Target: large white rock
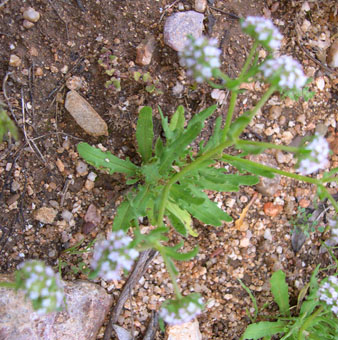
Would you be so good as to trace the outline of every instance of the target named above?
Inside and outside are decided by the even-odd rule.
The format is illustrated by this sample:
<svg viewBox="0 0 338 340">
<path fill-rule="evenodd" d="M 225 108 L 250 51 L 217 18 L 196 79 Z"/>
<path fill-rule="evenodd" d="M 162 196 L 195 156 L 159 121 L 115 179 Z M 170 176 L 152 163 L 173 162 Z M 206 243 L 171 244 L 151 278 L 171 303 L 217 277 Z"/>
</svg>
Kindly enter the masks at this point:
<svg viewBox="0 0 338 340">
<path fill-rule="evenodd" d="M 190 322 L 179 325 L 172 326 L 168 326 L 166 330 L 166 335 L 165 339 L 168 340 L 202 340 L 202 336 L 199 329 L 199 324 L 197 320 L 198 319 L 195 319 L 191 321 Z"/>
<path fill-rule="evenodd" d="M 73 90 L 67 93 L 65 104 L 65 107 L 73 117 L 80 127 L 90 135 L 95 136 L 108 135 L 108 128 L 106 123 L 87 101 L 75 91 Z"/>
<path fill-rule="evenodd" d="M 52 313 L 43 316 L 39 316 L 32 308 L 30 301 L 26 301 L 22 292 L 17 292 L 11 289 L 5 288 L 0 288 L 0 339 L 11 340 L 95 340 L 98 332 L 112 304 L 112 299 L 103 288 L 93 283 L 82 281 L 75 282 L 64 282 L 65 288 L 67 308 L 65 311 Z M 8 281 L 10 276 L 4 274 L 0 274 L 0 281 Z"/>
</svg>

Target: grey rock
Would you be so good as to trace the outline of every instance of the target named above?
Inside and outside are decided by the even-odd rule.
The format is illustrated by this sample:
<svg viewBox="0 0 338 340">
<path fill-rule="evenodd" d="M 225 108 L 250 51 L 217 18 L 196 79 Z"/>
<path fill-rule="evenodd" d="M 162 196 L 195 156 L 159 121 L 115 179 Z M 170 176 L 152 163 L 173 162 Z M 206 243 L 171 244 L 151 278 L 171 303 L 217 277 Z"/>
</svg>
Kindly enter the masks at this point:
<svg viewBox="0 0 338 340">
<path fill-rule="evenodd" d="M 275 174 L 274 178 L 260 177 L 260 181 L 256 186 L 257 191 L 266 196 L 273 196 L 279 188 L 280 178 L 280 176 Z M 268 166 L 273 167 L 277 167 L 276 161 L 272 155 L 263 153 L 264 154 L 256 155 L 252 155 L 248 158 L 252 161 Z"/>
<path fill-rule="evenodd" d="M 32 308 L 30 301 L 26 301 L 22 292 L 6 288 L 0 288 L 0 339 L 11 340 L 95 340 L 98 332 L 112 304 L 112 300 L 111 296 L 107 294 L 103 288 L 90 282 L 80 281 L 75 282 L 64 282 L 66 297 L 67 310 L 60 312 L 51 313 L 40 317 Z M 10 275 L 0 274 L 0 281 L 10 281 Z"/>
<path fill-rule="evenodd" d="M 207 4 L 207 0 L 195 0 L 195 9 L 197 12 L 201 12 L 201 13 L 205 12 Z"/>
<path fill-rule="evenodd" d="M 101 117 L 83 97 L 79 95 L 76 91 L 72 90 L 67 93 L 65 104 L 65 107 L 84 131 L 89 134 L 93 136 L 99 136 L 103 135 L 108 136 L 108 129 L 107 125 Z"/>
<path fill-rule="evenodd" d="M 169 46 L 175 50 L 179 51 L 183 50 L 187 40 L 187 35 L 191 35 L 196 38 L 202 36 L 204 15 L 200 13 L 193 11 L 189 11 L 185 12 L 179 12 L 174 14 L 167 18 L 164 27 L 164 42 Z"/>
</svg>

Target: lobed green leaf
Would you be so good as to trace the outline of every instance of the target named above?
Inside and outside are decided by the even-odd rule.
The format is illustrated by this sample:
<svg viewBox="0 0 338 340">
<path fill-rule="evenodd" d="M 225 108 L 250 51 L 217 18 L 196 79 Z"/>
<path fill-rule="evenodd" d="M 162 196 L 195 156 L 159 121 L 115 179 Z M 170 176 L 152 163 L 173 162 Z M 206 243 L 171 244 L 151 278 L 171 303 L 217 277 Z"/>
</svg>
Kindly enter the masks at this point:
<svg viewBox="0 0 338 340">
<path fill-rule="evenodd" d="M 152 112 L 152 108 L 148 106 L 144 106 L 140 111 L 138 120 L 137 124 L 136 135 L 138 146 L 137 152 L 138 151 L 142 157 L 143 162 L 147 163 L 152 156 L 152 147 L 154 135 L 153 128 Z"/>
<path fill-rule="evenodd" d="M 273 322 L 263 321 L 261 322 L 249 325 L 246 330 L 242 337 L 243 340 L 247 339 L 251 339 L 256 340 L 267 336 L 271 336 L 276 334 L 285 332 L 287 323 L 284 321 L 279 321 Z"/>
<path fill-rule="evenodd" d="M 288 291 L 288 285 L 286 284 L 285 277 L 285 273 L 281 270 L 276 271 L 278 272 L 274 272 L 270 280 L 271 290 L 272 293 L 274 297 L 275 302 L 278 304 L 281 314 L 285 316 L 290 316 L 289 296 Z"/>
</svg>

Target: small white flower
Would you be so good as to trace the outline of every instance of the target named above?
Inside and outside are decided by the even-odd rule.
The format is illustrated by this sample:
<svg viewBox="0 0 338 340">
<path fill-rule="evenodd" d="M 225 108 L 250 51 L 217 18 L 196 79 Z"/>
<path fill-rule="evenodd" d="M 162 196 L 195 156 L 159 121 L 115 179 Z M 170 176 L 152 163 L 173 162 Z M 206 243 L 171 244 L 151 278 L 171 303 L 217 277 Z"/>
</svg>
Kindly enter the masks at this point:
<svg viewBox="0 0 338 340">
<path fill-rule="evenodd" d="M 271 20 L 267 19 L 263 17 L 258 17 L 248 16 L 241 24 L 243 31 L 250 35 L 251 37 L 255 39 L 260 43 L 266 48 L 270 50 L 275 50 L 279 49 L 282 41 L 283 37 L 278 30 L 274 25 Z"/>
<path fill-rule="evenodd" d="M 188 68 L 187 73 L 189 76 L 193 76 L 197 82 L 202 82 L 212 77 L 212 73 L 213 69 L 220 67 L 220 63 L 219 58 L 221 51 L 217 47 L 217 39 L 208 39 L 205 37 L 201 37 L 196 39 L 190 36 L 183 51 L 179 52 L 180 62 L 181 65 Z"/>
<path fill-rule="evenodd" d="M 203 300 L 201 299 L 199 294 L 194 293 L 177 300 L 169 300 L 164 302 L 159 312 L 159 316 L 167 323 L 171 325 L 175 325 L 185 323 L 190 321 L 197 317 L 201 312 L 203 308 Z"/>
<path fill-rule="evenodd" d="M 40 261 L 34 260 L 30 260 L 19 265 L 17 275 L 16 282 L 18 289 L 23 290 L 27 298 L 31 299 L 34 308 L 40 316 L 41 315 L 55 311 L 61 310 L 64 304 L 64 294 L 63 287 L 58 275 L 54 273 L 53 269 Z"/>
<path fill-rule="evenodd" d="M 121 271 L 125 270 L 129 271 L 132 267 L 134 261 L 140 253 L 134 249 L 129 248 L 132 239 L 121 230 L 116 232 L 112 232 L 108 235 L 108 239 L 100 242 L 97 242 L 94 248 L 93 256 L 91 264 L 92 269 L 97 272 L 97 276 L 107 280 L 119 280 L 121 277 Z"/>
<path fill-rule="evenodd" d="M 335 276 L 330 276 L 326 282 L 322 284 L 317 293 L 320 300 L 325 302 L 326 304 L 331 310 L 334 313 L 338 316 L 338 301 L 337 296 L 338 298 L 338 278 Z"/>
<path fill-rule="evenodd" d="M 263 63 L 260 69 L 263 73 L 264 77 L 272 83 L 274 83 L 282 89 L 287 90 L 301 90 L 306 83 L 307 82 L 307 78 L 304 74 L 300 63 L 289 56 L 284 56 L 274 59 L 269 59 Z"/>
<path fill-rule="evenodd" d="M 306 175 L 316 172 L 321 169 L 323 169 L 329 164 L 328 158 L 330 149 L 328 143 L 324 137 L 320 135 L 316 134 L 314 138 L 310 143 L 305 146 L 305 150 L 311 151 L 310 153 L 300 160 L 298 170 L 301 174 Z"/>
</svg>

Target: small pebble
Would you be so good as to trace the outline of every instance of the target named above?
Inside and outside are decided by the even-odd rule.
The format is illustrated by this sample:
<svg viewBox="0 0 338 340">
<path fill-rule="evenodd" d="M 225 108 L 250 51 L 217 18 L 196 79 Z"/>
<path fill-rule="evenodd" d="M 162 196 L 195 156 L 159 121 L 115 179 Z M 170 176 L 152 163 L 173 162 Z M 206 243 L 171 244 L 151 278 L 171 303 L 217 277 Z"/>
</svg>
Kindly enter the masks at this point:
<svg viewBox="0 0 338 340">
<path fill-rule="evenodd" d="M 330 67 L 337 68 L 338 66 L 338 39 L 335 39 L 335 40 L 329 49 L 327 56 L 327 63 Z"/>
<path fill-rule="evenodd" d="M 36 10 L 31 7 L 30 7 L 22 13 L 24 18 L 25 19 L 33 23 L 36 23 L 40 18 L 40 13 L 36 11 Z"/>
<path fill-rule="evenodd" d="M 77 162 L 76 169 L 77 174 L 81 176 L 84 176 L 88 174 L 88 165 L 84 162 L 80 160 L 80 161 Z"/>
<path fill-rule="evenodd" d="M 94 182 L 97 176 L 98 175 L 93 172 L 90 172 L 87 177 L 87 179 L 93 182 Z"/>
<path fill-rule="evenodd" d="M 239 246 L 243 248 L 247 248 L 250 244 L 250 239 L 246 237 L 242 239 L 241 240 Z"/>
<path fill-rule="evenodd" d="M 21 64 L 21 60 L 17 55 L 11 54 L 13 55 L 10 55 L 9 65 L 13 67 L 19 67 Z"/>
<path fill-rule="evenodd" d="M 37 67 L 35 70 L 35 76 L 43 76 L 43 69 L 41 67 Z"/>
<path fill-rule="evenodd" d="M 282 110 L 281 106 L 275 106 L 275 105 L 271 107 L 269 111 L 269 119 L 272 120 L 278 119 L 281 115 L 282 114 Z"/>
<path fill-rule="evenodd" d="M 283 206 L 279 205 L 275 205 L 271 202 L 268 202 L 264 204 L 263 208 L 264 212 L 267 216 L 274 217 L 275 217 L 281 213 L 283 209 Z"/>
<path fill-rule="evenodd" d="M 268 240 L 268 241 L 272 242 L 272 237 L 271 230 L 268 228 L 267 228 L 264 233 L 264 239 Z"/>
<path fill-rule="evenodd" d="M 207 4 L 207 0 L 195 0 L 195 9 L 196 11 L 201 13 L 205 12 Z"/>
<path fill-rule="evenodd" d="M 60 69 L 61 73 L 66 74 L 67 73 L 69 68 L 68 65 L 64 65 L 61 69 L 61 71 Z"/>
<path fill-rule="evenodd" d="M 15 180 L 14 179 L 11 185 L 11 189 L 14 193 L 16 191 L 20 188 L 20 184 Z"/>
<path fill-rule="evenodd" d="M 56 163 L 55 163 L 58 169 L 61 173 L 64 172 L 65 168 L 64 163 L 59 159 L 57 159 Z"/>
<path fill-rule="evenodd" d="M 70 211 L 66 210 L 64 210 L 61 215 L 63 219 L 67 221 L 68 223 L 72 218 L 73 220 L 73 215 Z"/>
<path fill-rule="evenodd" d="M 317 77 L 315 81 L 317 88 L 321 91 L 323 91 L 325 87 L 325 81 L 323 77 L 319 77 L 318 78 Z"/>
<path fill-rule="evenodd" d="M 23 23 L 23 27 L 27 29 L 29 29 L 33 27 L 34 25 L 34 23 L 30 21 L 26 20 L 24 20 Z"/>
<path fill-rule="evenodd" d="M 85 189 L 88 191 L 90 191 L 94 188 L 95 184 L 93 181 L 87 179 L 85 183 Z"/>
</svg>

